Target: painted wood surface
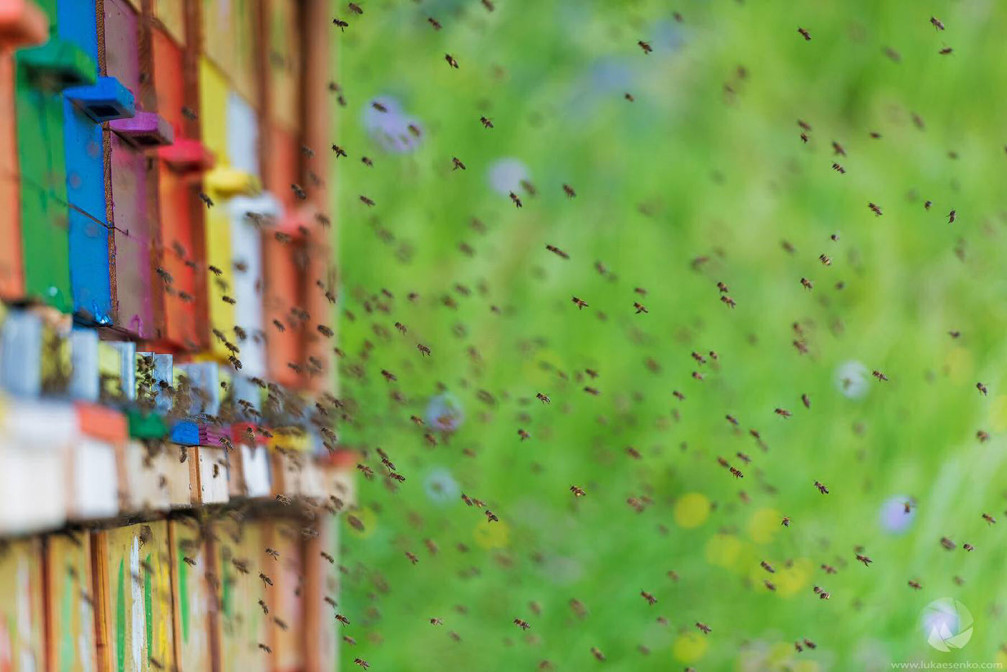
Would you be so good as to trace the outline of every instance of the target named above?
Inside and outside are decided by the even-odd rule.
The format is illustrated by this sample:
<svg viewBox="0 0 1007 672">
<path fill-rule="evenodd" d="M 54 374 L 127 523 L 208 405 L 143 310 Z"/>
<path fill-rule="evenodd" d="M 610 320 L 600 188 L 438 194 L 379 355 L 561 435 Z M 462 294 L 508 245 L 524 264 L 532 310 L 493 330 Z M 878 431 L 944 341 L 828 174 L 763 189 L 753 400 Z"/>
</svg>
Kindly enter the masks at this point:
<svg viewBox="0 0 1007 672">
<path fill-rule="evenodd" d="M 256 36 L 261 0 L 202 0 L 202 17 L 203 51 L 220 69 L 238 92 L 248 101 L 255 103 L 258 99 L 257 50 Z"/>
<path fill-rule="evenodd" d="M 50 535 L 45 541 L 46 612 L 49 623 L 49 642 L 46 648 L 49 660 L 48 669 L 58 672 L 93 672 L 97 670 L 97 648 L 95 634 L 95 595 L 92 583 L 91 536 L 85 532 Z"/>
<path fill-rule="evenodd" d="M 248 672 L 269 670 L 269 656 L 259 645 L 269 646 L 269 621 L 258 601 L 266 602 L 268 588 L 259 577 L 259 573 L 267 569 L 265 561 L 273 559 L 265 555 L 266 539 L 263 521 L 223 518 L 213 523 L 212 528 L 216 548 L 214 572 L 222 579 L 219 587 L 221 658 L 223 672 Z"/>
<path fill-rule="evenodd" d="M 169 670 L 175 665 L 170 551 L 166 521 L 151 521 L 146 523 L 111 529 L 99 533 L 99 576 L 107 599 L 102 604 L 103 631 L 107 637 L 108 669 L 150 672 Z"/>
<path fill-rule="evenodd" d="M 142 338 L 153 338 L 156 332 L 152 278 L 152 245 L 154 230 L 149 217 L 149 204 L 156 175 L 152 162 L 113 132 L 110 136 L 111 152 L 111 185 L 114 250 L 113 265 L 116 308 L 116 326 Z M 123 0 L 105 0 L 104 14 L 106 74 L 117 78 L 138 97 L 140 93 L 139 36 L 139 18 L 133 7 Z"/>
<path fill-rule="evenodd" d="M 182 45 L 186 44 L 185 21 L 185 0 L 153 0 L 153 14 L 161 23 L 169 34 L 178 44 Z"/>
<path fill-rule="evenodd" d="M 212 670 L 213 665 L 213 639 L 212 632 L 217 610 L 217 597 L 209 582 L 217 576 L 212 569 L 212 557 L 198 525 L 194 520 L 186 518 L 170 522 L 172 556 L 175 578 L 174 590 L 175 618 L 178 658 L 178 672 L 199 672 Z"/>
<path fill-rule="evenodd" d="M 0 549 L 0 595 L 5 596 L 0 602 L 0 670 L 15 672 L 36 672 L 45 666 L 43 582 L 41 538 L 35 538 L 11 542 Z"/>
<path fill-rule="evenodd" d="M 70 277 L 74 311 L 89 320 L 106 325 L 112 324 L 113 312 L 110 273 L 109 239 L 111 234 L 107 221 L 105 174 L 101 126 L 90 118 L 69 99 L 63 100 L 67 197 L 69 201 L 69 237 Z M 98 62 L 97 21 L 94 0 L 59 0 L 57 28 L 59 37 L 78 46 L 93 60 L 96 74 Z"/>
<path fill-rule="evenodd" d="M 178 173 L 162 161 L 158 175 L 160 214 L 160 231 L 159 266 L 167 275 L 159 274 L 156 287 L 162 293 L 165 316 L 164 338 L 176 348 L 190 350 L 206 341 L 198 326 L 199 304 L 206 301 L 205 291 L 197 281 L 205 266 L 202 257 L 202 223 L 191 178 Z M 172 126 L 176 139 L 184 138 L 185 120 L 181 111 L 186 104 L 184 75 L 184 55 L 181 48 L 163 31 L 154 28 L 152 36 L 155 70 L 155 89 L 158 111 Z"/>
<path fill-rule="evenodd" d="M 296 672 L 304 668 L 304 612 L 303 595 L 305 587 L 303 548 L 300 523 L 276 518 L 264 521 L 268 545 L 278 552 L 278 557 L 270 557 L 264 561 L 266 574 L 272 578 L 274 585 L 267 589 L 271 621 L 269 625 L 273 668 L 273 672 Z"/>
<path fill-rule="evenodd" d="M 23 297 L 25 289 L 22 251 L 19 165 L 17 155 L 17 131 L 15 113 L 14 59 L 11 50 L 0 48 L 0 202 L 7 204 L 0 212 L 0 297 L 7 299 L 17 299 Z"/>
<path fill-rule="evenodd" d="M 200 446 L 195 450 L 198 463 L 198 477 L 199 481 L 198 497 L 193 503 L 202 505 L 211 504 L 224 504 L 229 501 L 228 462 L 224 449 L 205 446 Z"/>
<path fill-rule="evenodd" d="M 304 568 L 307 579 L 307 587 L 304 593 L 305 603 L 305 641 L 317 643 L 306 648 L 305 668 L 309 670 L 324 670 L 329 671 L 337 669 L 342 624 L 335 619 L 336 607 L 339 603 L 340 586 L 339 521 L 338 516 L 325 516 L 317 525 L 318 536 L 305 541 Z"/>
<path fill-rule="evenodd" d="M 90 437 L 81 436 L 68 446 L 65 455 L 69 470 L 69 488 L 68 517 L 72 520 L 93 520 L 114 517 L 119 513 L 117 463 L 115 446 L 111 443 Z"/>
<path fill-rule="evenodd" d="M 296 0 L 265 0 L 267 6 L 265 31 L 268 47 L 268 87 L 270 122 L 292 132 L 298 131 L 301 124 L 301 99 L 299 92 L 303 66 L 301 50 L 303 43 L 300 33 L 300 14 Z"/>
<path fill-rule="evenodd" d="M 174 457 L 167 455 L 160 459 L 165 450 L 156 446 L 148 446 L 137 441 L 131 441 L 119 448 L 118 456 L 120 487 L 120 505 L 123 513 L 130 513 L 156 511 L 168 511 L 171 507 L 170 493 L 182 490 L 184 494 L 178 497 L 188 502 L 188 471 L 183 464 L 179 463 L 177 451 Z M 175 464 L 180 464 L 181 468 L 176 468 Z"/>
<path fill-rule="evenodd" d="M 245 340 L 237 339 L 237 344 L 241 350 L 242 373 L 251 377 L 266 377 L 266 342 L 262 335 L 265 329 L 263 313 L 262 279 L 263 275 L 261 229 L 263 221 L 275 221 L 280 215 L 280 205 L 269 193 L 254 197 L 235 197 L 228 203 L 232 257 L 231 265 L 234 282 L 233 295 L 235 299 L 235 323 L 245 331 Z"/>
<path fill-rule="evenodd" d="M 22 222 L 31 222 L 31 226 L 22 226 L 21 231 L 26 295 L 39 299 L 65 312 L 72 311 L 72 294 L 70 285 L 68 219 L 63 121 L 63 102 L 61 92 L 51 88 L 39 88 L 39 82 L 31 77 L 23 50 L 15 54 L 15 113 L 17 121 L 18 156 L 21 180 L 20 216 Z M 56 34 L 56 0 L 46 0 L 37 3 L 49 18 L 51 36 Z"/>
</svg>

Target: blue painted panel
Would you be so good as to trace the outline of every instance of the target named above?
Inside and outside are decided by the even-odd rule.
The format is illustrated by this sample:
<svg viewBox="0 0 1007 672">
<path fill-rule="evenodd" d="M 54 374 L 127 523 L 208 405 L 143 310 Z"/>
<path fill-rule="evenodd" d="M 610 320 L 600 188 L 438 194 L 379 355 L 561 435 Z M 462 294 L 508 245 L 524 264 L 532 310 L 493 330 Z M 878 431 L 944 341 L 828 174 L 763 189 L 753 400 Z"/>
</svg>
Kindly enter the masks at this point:
<svg viewBox="0 0 1007 672">
<path fill-rule="evenodd" d="M 109 248 L 110 232 L 106 215 L 106 197 L 101 128 L 69 99 L 64 98 L 64 115 L 66 171 L 68 199 L 71 205 L 69 219 L 70 275 L 74 312 L 99 324 L 112 324 L 113 299 L 111 290 Z M 76 45 L 93 59 L 94 63 L 98 63 L 97 20 L 94 0 L 59 0 L 57 8 L 57 34 L 63 39 Z"/>
<path fill-rule="evenodd" d="M 190 421 L 179 421 L 172 428 L 170 436 L 170 440 L 174 443 L 187 446 L 196 446 L 200 445 L 199 426 L 196 422 Z"/>
</svg>

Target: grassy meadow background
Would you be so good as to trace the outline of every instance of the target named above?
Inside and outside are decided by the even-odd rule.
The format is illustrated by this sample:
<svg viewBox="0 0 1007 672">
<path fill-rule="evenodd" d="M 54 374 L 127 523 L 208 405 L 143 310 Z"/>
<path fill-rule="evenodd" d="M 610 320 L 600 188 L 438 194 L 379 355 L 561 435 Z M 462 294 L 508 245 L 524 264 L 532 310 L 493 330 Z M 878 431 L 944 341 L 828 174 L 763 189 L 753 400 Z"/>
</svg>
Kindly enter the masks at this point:
<svg viewBox="0 0 1007 672">
<path fill-rule="evenodd" d="M 343 670 L 360 657 L 375 671 L 512 670 L 661 670 L 881 670 L 903 660 L 1006 662 L 1007 448 L 1007 272 L 1007 57 L 1007 6 L 993 0 L 765 2 L 725 0 L 495 0 L 492 13 L 478 0 L 356 0 L 364 14 L 336 5 L 340 95 L 335 139 L 349 156 L 336 159 L 340 256 L 340 389 L 348 410 L 340 438 L 360 450 L 375 479 L 359 478 L 361 531 L 344 524 L 343 635 Z M 962 649 L 944 654 L 930 647 L 920 620 L 927 603 L 947 596 L 963 602 L 975 618 L 972 640 Z M 462 501 L 461 492 L 484 501 L 500 522 Z M 407 480 L 388 480 L 378 447 Z M 725 282 L 737 308 L 722 303 L 716 282 Z M 793 643 L 806 637 L 818 647 L 798 653 Z M 856 561 L 855 547 L 874 560 L 868 568 Z M 718 456 L 745 474 L 734 479 Z M 447 413 L 451 432 L 435 427 Z"/>
</svg>

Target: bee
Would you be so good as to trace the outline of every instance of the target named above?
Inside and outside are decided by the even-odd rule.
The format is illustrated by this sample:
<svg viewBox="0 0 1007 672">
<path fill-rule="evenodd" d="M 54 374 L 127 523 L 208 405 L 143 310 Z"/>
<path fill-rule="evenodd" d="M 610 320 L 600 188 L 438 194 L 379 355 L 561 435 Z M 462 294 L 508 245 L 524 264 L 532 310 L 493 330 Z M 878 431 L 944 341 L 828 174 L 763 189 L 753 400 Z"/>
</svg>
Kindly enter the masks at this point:
<svg viewBox="0 0 1007 672">
<path fill-rule="evenodd" d="M 991 515 L 983 512 L 982 517 L 989 525 L 995 524 L 996 522 L 995 518 Z"/>
<path fill-rule="evenodd" d="M 519 618 L 515 618 L 512 622 L 523 630 L 527 630 L 531 627 L 529 623 Z"/>
<path fill-rule="evenodd" d="M 576 194 L 575 190 L 569 185 L 564 183 L 562 186 L 564 193 L 570 198 L 575 198 Z"/>
<path fill-rule="evenodd" d="M 825 485 L 818 481 L 815 481 L 814 484 L 821 494 L 826 495 L 824 494 L 829 494 L 829 490 Z"/>
<path fill-rule="evenodd" d="M 878 370 L 872 370 L 872 376 L 876 378 L 880 382 L 885 382 L 889 380 L 885 374 Z"/>
<path fill-rule="evenodd" d="M 261 572 L 259 574 L 259 578 L 263 581 L 264 585 L 273 586 L 273 582 L 272 581 L 268 576 Z"/>
<path fill-rule="evenodd" d="M 536 398 L 537 398 L 543 403 L 547 404 L 551 403 L 551 399 L 546 395 L 542 393 L 536 393 Z"/>
<path fill-rule="evenodd" d="M 453 170 L 461 169 L 462 170 L 466 170 L 466 166 L 461 160 L 456 157 L 453 157 L 452 160 L 454 166 Z"/>
<path fill-rule="evenodd" d="M 802 277 L 800 280 L 801 285 L 806 289 L 808 290 L 812 290 L 813 288 L 813 283 L 809 280 L 806 278 Z"/>
<path fill-rule="evenodd" d="M 270 548 L 266 548 L 265 553 L 273 558 L 278 561 L 279 557 L 279 552 L 274 549 Z"/>
<path fill-rule="evenodd" d="M 557 247 L 550 244 L 546 244 L 546 249 L 551 252 L 564 259 L 570 259 L 569 254 Z"/>
<path fill-rule="evenodd" d="M 824 254 L 821 254 L 819 258 L 820 262 L 824 265 L 826 266 L 830 266 L 832 262 L 830 257 Z"/>
<path fill-rule="evenodd" d="M 600 391 L 596 388 L 588 386 L 583 387 L 583 391 L 594 396 L 600 396 Z"/>
<path fill-rule="evenodd" d="M 442 26 L 439 21 L 432 17 L 428 17 L 427 22 L 436 30 L 441 30 Z"/>
<path fill-rule="evenodd" d="M 929 211 L 932 206 L 933 202 L 931 200 L 927 200 L 924 202 L 924 206 L 925 210 Z"/>
<path fill-rule="evenodd" d="M 201 201 L 209 208 L 213 207 L 214 203 L 212 199 L 204 192 L 200 191 L 198 195 Z"/>
<path fill-rule="evenodd" d="M 575 296 L 571 299 L 573 303 L 578 306 L 578 310 L 588 306 L 588 304 L 584 301 Z"/>
<path fill-rule="evenodd" d="M 784 516 L 781 521 L 781 525 L 785 527 L 789 527 L 791 521 L 790 517 L 786 516 Z"/>
<path fill-rule="evenodd" d="M 805 131 L 810 132 L 812 129 L 811 125 L 804 121 L 798 118 L 797 123 L 800 128 Z"/>
<path fill-rule="evenodd" d="M 295 196 L 299 200 L 306 200 L 307 194 L 302 187 L 295 183 L 292 183 L 290 186 Z"/>
<path fill-rule="evenodd" d="M 786 419 L 791 417 L 792 413 L 788 410 L 781 408 L 775 408 L 774 413 Z"/>
<path fill-rule="evenodd" d="M 194 566 L 193 567 L 197 564 L 195 560 L 189 557 L 183 557 L 183 561 L 190 566 Z"/>
<path fill-rule="evenodd" d="M 363 464 L 357 464 L 356 467 L 363 474 L 367 480 L 372 480 L 374 475 L 373 470 L 369 467 Z"/>
<path fill-rule="evenodd" d="M 228 295 L 221 296 L 221 300 L 231 305 L 235 305 L 236 304 L 236 300 L 232 297 Z"/>
<path fill-rule="evenodd" d="M 488 522 L 499 522 L 499 518 L 491 511 L 487 509 L 484 513 L 485 513 Z"/>
<path fill-rule="evenodd" d="M 495 7 L 492 1 L 493 0 L 482 0 L 482 4 L 487 11 L 492 12 L 494 11 Z"/>
<path fill-rule="evenodd" d="M 657 603 L 657 598 L 652 594 L 648 592 L 641 590 L 640 595 L 647 601 L 649 605 L 653 605 Z"/>
<path fill-rule="evenodd" d="M 517 432 L 519 436 L 521 441 L 524 441 L 532 437 L 531 436 L 526 430 L 520 428 L 519 427 L 518 432 Z"/>
<path fill-rule="evenodd" d="M 808 648 L 813 650 L 817 648 L 817 645 L 812 641 L 805 638 L 803 640 L 804 645 Z"/>
<path fill-rule="evenodd" d="M 832 141 L 832 147 L 835 155 L 846 156 L 846 152 L 844 148 L 841 144 L 836 141 Z"/>
<path fill-rule="evenodd" d="M 430 618 L 429 621 L 431 625 L 443 625 L 443 620 L 440 618 Z"/>
<path fill-rule="evenodd" d="M 912 589 L 916 590 L 920 590 L 922 589 L 922 585 L 916 580 L 910 580 L 909 579 L 908 584 Z"/>
<path fill-rule="evenodd" d="M 776 589 L 776 585 L 767 579 L 764 579 L 764 584 L 767 589 L 771 591 L 775 591 Z"/>
<path fill-rule="evenodd" d="M 637 42 L 637 43 L 644 53 L 647 54 L 652 53 L 653 49 L 649 42 L 646 42 L 641 40 Z"/>
<path fill-rule="evenodd" d="M 736 303 L 730 296 L 724 295 L 720 297 L 721 302 L 725 303 L 728 307 L 733 308 L 732 309 L 736 307 Z"/>
<path fill-rule="evenodd" d="M 812 588 L 814 592 L 819 595 L 820 599 L 825 600 L 830 599 L 830 593 L 827 592 L 822 588 L 817 585 Z"/>
<path fill-rule="evenodd" d="M 370 665 L 367 661 L 361 658 L 355 658 L 353 662 L 364 669 L 369 669 Z"/>
<path fill-rule="evenodd" d="M 811 39 L 810 32 L 805 29 L 801 27 L 797 29 L 800 35 L 803 36 L 806 41 L 810 41 Z"/>
<path fill-rule="evenodd" d="M 634 96 L 627 92 L 623 95 L 625 99 L 630 102 L 634 102 L 635 100 Z"/>
<path fill-rule="evenodd" d="M 346 617 L 344 615 L 336 613 L 338 614 L 335 615 L 335 619 L 340 622 L 346 625 L 350 625 L 350 620 Z"/>
<path fill-rule="evenodd" d="M 392 373 L 386 370 L 382 369 L 381 372 L 382 376 L 389 382 L 393 382 L 397 381 L 397 377 Z"/>
<path fill-rule="evenodd" d="M 421 354 L 421 356 L 427 356 L 431 355 L 431 351 L 429 347 L 425 345 L 421 344 L 417 344 L 417 348 Z"/>
<path fill-rule="evenodd" d="M 869 202 L 868 206 L 871 211 L 875 213 L 876 216 L 881 216 L 882 212 L 881 207 L 871 202 Z"/>
<path fill-rule="evenodd" d="M 807 143 L 809 142 L 809 137 L 806 132 L 802 132 L 800 135 L 802 142 Z"/>
<path fill-rule="evenodd" d="M 574 495 L 575 497 L 579 498 L 585 496 L 586 492 L 581 488 L 577 486 L 570 486 L 570 490 Z"/>
<path fill-rule="evenodd" d="M 956 548 L 956 544 L 952 540 L 947 537 L 942 537 L 940 540 L 941 546 L 947 550 L 952 550 Z"/>
<path fill-rule="evenodd" d="M 953 53 L 953 49 L 950 47 L 946 47 L 942 49 L 937 52 L 942 55 L 949 55 Z"/>
<path fill-rule="evenodd" d="M 956 210 L 952 209 L 949 213 L 948 217 L 949 217 L 948 223 L 950 224 L 955 222 L 956 218 Z"/>
<path fill-rule="evenodd" d="M 591 647 L 590 651 L 597 661 L 604 662 L 606 658 L 603 652 L 597 647 Z"/>
<path fill-rule="evenodd" d="M 643 304 L 638 302 L 634 302 L 633 306 L 635 310 L 635 314 L 645 313 L 649 313 L 649 311 Z"/>
<path fill-rule="evenodd" d="M 696 622 L 695 625 L 700 631 L 707 635 L 713 630 L 707 625 L 701 622 Z"/>
<path fill-rule="evenodd" d="M 767 562 L 765 561 L 761 561 L 760 566 L 768 572 L 771 573 L 775 573 L 775 569 Z"/>
<path fill-rule="evenodd" d="M 977 382 L 976 387 L 979 392 L 984 396 L 987 396 L 988 392 L 987 388 L 983 383 L 979 382 Z"/>
<path fill-rule="evenodd" d="M 347 152 L 340 146 L 332 143 L 331 148 L 333 152 L 335 152 L 337 159 L 340 157 L 348 157 Z"/>
<path fill-rule="evenodd" d="M 837 172 L 841 174 L 845 174 L 846 170 L 845 169 L 841 164 L 834 162 L 832 165 L 832 169 Z"/>
<path fill-rule="evenodd" d="M 418 563 L 418 558 L 414 553 L 407 551 L 406 550 L 405 554 L 409 561 L 414 565 Z"/>
<path fill-rule="evenodd" d="M 964 543 L 962 547 L 968 552 L 972 552 L 974 550 L 974 546 L 968 543 Z"/>
<path fill-rule="evenodd" d="M 349 2 L 348 7 L 351 11 L 358 15 L 362 15 L 363 11 L 361 7 L 353 2 Z"/>
<path fill-rule="evenodd" d="M 940 31 L 944 31 L 945 27 L 941 20 L 937 18 L 932 16 L 930 19 L 930 23 L 934 26 L 936 30 Z"/>
<path fill-rule="evenodd" d="M 872 559 L 865 555 L 857 553 L 856 558 L 859 562 L 863 563 L 866 568 L 873 562 Z"/>
<path fill-rule="evenodd" d="M 329 554 L 324 551 L 320 551 L 320 555 L 331 564 L 334 564 L 335 561 L 333 556 Z"/>
<path fill-rule="evenodd" d="M 360 195 L 359 198 L 362 203 L 369 207 L 372 207 L 376 204 L 373 200 L 364 195 Z"/>
<path fill-rule="evenodd" d="M 806 409 L 810 409 L 811 404 L 809 395 L 805 393 L 801 395 L 801 400 Z"/>
<path fill-rule="evenodd" d="M 982 430 L 978 430 L 976 434 L 977 439 L 981 442 L 987 442 L 990 438 L 990 434 Z"/>
<path fill-rule="evenodd" d="M 517 208 L 523 207 L 521 199 L 513 192 L 509 192 L 509 196 L 510 198 Z"/>
<path fill-rule="evenodd" d="M 730 472 L 735 478 L 739 479 L 744 477 L 742 472 L 733 466 L 728 468 Z"/>
<path fill-rule="evenodd" d="M 459 67 L 458 63 L 454 57 L 449 54 L 445 54 L 445 59 L 449 66 L 457 70 Z"/>
</svg>

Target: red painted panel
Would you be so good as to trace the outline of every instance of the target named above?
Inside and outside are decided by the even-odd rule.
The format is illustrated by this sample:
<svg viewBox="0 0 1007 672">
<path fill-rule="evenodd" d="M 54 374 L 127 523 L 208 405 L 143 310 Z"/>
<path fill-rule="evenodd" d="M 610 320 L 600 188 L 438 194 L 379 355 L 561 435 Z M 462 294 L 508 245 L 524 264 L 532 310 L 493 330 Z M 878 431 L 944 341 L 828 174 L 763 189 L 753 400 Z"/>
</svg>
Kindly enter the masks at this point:
<svg viewBox="0 0 1007 672">
<path fill-rule="evenodd" d="M 268 160 L 262 161 L 266 188 L 277 196 L 283 205 L 285 210 L 290 211 L 303 204 L 296 199 L 290 184 L 296 183 L 300 184 L 300 151 L 298 139 L 294 135 L 274 124 L 269 127 L 269 155 Z"/>
</svg>

